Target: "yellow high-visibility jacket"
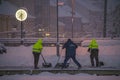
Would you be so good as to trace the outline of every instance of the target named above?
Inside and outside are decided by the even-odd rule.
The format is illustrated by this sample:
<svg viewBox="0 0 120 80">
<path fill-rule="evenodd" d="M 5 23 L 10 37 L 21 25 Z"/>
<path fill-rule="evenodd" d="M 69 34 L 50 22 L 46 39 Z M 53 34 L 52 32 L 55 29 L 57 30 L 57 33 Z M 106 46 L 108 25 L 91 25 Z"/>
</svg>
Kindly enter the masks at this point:
<svg viewBox="0 0 120 80">
<path fill-rule="evenodd" d="M 34 44 L 32 49 L 34 49 L 31 51 L 38 53 L 40 53 L 42 51 L 43 47 L 42 43 L 42 39 L 40 39 Z"/>
<path fill-rule="evenodd" d="M 99 46 L 96 40 L 97 39 L 92 39 L 88 47 L 91 49 L 98 49 Z"/>
</svg>

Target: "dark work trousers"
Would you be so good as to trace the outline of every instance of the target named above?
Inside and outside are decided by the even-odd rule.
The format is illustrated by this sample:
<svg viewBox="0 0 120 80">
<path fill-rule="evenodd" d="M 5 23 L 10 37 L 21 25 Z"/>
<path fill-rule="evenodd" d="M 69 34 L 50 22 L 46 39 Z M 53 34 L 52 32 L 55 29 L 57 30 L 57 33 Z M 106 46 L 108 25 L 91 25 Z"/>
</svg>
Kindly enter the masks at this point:
<svg viewBox="0 0 120 80">
<path fill-rule="evenodd" d="M 81 67 L 80 63 L 77 61 L 75 56 L 66 56 L 63 64 L 63 68 L 65 68 L 68 60 L 71 58 L 72 58 L 72 59 L 77 66 L 80 67 Z"/>
<path fill-rule="evenodd" d="M 33 52 L 34 60 L 34 68 L 37 68 L 38 66 L 38 64 L 40 53 Z"/>
<path fill-rule="evenodd" d="M 90 57 L 91 61 L 91 65 L 94 66 L 95 66 L 94 63 L 94 58 L 96 62 L 96 66 L 97 68 L 99 64 L 98 53 L 99 52 L 98 49 L 92 49 L 91 52 Z"/>
</svg>

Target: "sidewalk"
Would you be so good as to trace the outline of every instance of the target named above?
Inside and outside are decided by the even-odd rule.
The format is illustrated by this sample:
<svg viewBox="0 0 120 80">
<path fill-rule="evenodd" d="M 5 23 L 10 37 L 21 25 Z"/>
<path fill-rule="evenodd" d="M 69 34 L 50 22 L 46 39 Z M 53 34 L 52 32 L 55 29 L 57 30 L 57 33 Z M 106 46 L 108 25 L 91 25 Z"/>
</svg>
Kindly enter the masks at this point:
<svg viewBox="0 0 120 80">
<path fill-rule="evenodd" d="M 62 69 L 54 68 L 43 68 L 35 69 L 31 66 L 25 66 L 27 67 L 19 66 L 7 66 L 5 67 L 0 67 L 0 76 L 4 75 L 8 75 L 23 74 L 31 74 L 29 75 L 35 74 L 39 74 L 43 72 L 58 73 L 63 73 L 74 74 L 72 75 L 82 73 L 92 74 L 93 76 L 93 74 L 100 75 L 113 75 L 120 76 L 120 68 L 111 68 L 113 67 L 109 68 L 105 67 L 107 68 L 103 67 L 105 68 L 96 68 L 84 67 L 78 70 L 79 69 L 73 68 Z"/>
</svg>

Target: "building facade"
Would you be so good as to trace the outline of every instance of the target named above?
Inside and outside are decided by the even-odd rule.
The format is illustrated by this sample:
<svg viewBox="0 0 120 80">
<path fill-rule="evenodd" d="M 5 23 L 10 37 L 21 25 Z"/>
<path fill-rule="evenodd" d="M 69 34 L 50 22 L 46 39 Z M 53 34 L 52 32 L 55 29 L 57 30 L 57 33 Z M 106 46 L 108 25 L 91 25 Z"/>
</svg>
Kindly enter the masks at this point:
<svg viewBox="0 0 120 80">
<path fill-rule="evenodd" d="M 27 9 L 28 14 L 28 18 L 23 23 L 23 30 L 24 34 L 23 34 L 25 38 L 29 37 L 33 38 L 37 37 L 49 37 L 56 38 L 57 34 L 57 22 L 58 20 L 59 33 L 59 37 L 62 38 L 66 37 L 65 38 L 69 37 L 69 38 L 73 37 L 71 36 L 72 34 L 74 38 L 80 38 L 85 36 L 94 37 L 103 37 L 104 19 L 104 0 L 58 0 L 58 2 L 62 2 L 63 4 L 58 6 L 58 13 L 57 10 L 57 0 L 1 0 L 0 7 L 6 8 L 3 5 L 11 7 L 11 8 L 10 12 L 13 8 L 13 12 L 14 11 L 12 14 L 0 13 L 0 37 L 3 38 L 20 38 L 21 32 L 20 34 L 21 26 L 20 21 L 16 20 L 15 16 L 15 12 L 14 10 L 16 10 L 23 7 Z M 107 15 L 107 26 L 109 26 L 111 26 L 110 29 L 107 27 L 107 35 L 109 38 L 110 34 L 109 36 L 110 31 L 114 29 L 117 33 L 116 34 L 118 37 L 120 33 L 119 25 L 119 21 L 120 22 L 118 17 L 119 13 L 119 5 L 115 10 Z M 111 14 L 114 14 L 114 20 L 111 16 Z M 75 1 L 74 3 L 71 1 Z M 72 23 L 72 19 L 74 20 Z M 58 18 L 57 16 L 58 14 Z"/>
</svg>

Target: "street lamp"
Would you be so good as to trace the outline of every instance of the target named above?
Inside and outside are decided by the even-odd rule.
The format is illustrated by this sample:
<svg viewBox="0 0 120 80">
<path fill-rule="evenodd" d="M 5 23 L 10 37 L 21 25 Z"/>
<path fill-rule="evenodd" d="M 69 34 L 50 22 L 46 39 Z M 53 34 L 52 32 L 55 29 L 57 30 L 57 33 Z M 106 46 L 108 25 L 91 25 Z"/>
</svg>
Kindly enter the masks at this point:
<svg viewBox="0 0 120 80">
<path fill-rule="evenodd" d="M 16 12 L 15 16 L 17 20 L 21 22 L 21 45 L 23 42 L 23 20 L 24 22 L 27 18 L 27 13 L 25 9 L 18 9 Z"/>
<path fill-rule="evenodd" d="M 24 9 L 20 9 L 18 10 L 17 10 L 15 15 L 17 20 L 21 21 L 25 21 L 27 18 L 27 13 Z"/>
</svg>

